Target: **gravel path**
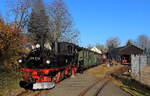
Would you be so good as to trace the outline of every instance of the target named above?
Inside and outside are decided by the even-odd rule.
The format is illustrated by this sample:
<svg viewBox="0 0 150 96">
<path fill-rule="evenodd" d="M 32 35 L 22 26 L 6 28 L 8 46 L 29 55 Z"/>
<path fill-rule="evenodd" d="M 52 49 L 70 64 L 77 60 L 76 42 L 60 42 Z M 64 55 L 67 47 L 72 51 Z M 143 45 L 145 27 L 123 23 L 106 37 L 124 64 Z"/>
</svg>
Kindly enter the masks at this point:
<svg viewBox="0 0 150 96">
<path fill-rule="evenodd" d="M 46 92 L 49 94 L 45 95 L 47 94 L 43 95 L 43 96 L 78 96 L 80 92 L 95 82 L 96 82 L 97 78 L 86 73 L 84 74 L 77 74 L 77 76 L 72 78 L 69 78 L 63 81 L 56 85 L 57 86 L 53 89 Z M 42 94 L 40 94 L 41 96 L 42 96 Z"/>
<path fill-rule="evenodd" d="M 100 94 L 97 96 L 132 96 L 121 89 L 119 88 L 121 87 L 116 86 L 114 83 L 110 82 L 102 89 L 102 90 Z"/>
<path fill-rule="evenodd" d="M 44 92 L 40 92 L 42 93 L 38 95 L 41 96 L 79 96 L 79 95 L 81 92 L 82 91 L 91 85 L 98 80 L 97 78 L 93 76 L 88 74 L 89 73 L 85 73 L 83 74 L 79 74 L 75 77 L 73 78 L 69 78 L 56 85 L 56 87 L 54 89 L 48 90 Z M 109 82 L 102 90 L 99 95 L 100 96 L 130 96 L 129 94 L 120 89 L 121 88 L 117 86 L 111 82 Z M 99 86 L 103 86 L 102 85 L 106 80 L 107 79 L 102 79 L 99 83 L 86 93 L 85 96 L 92 96 L 96 91 L 98 87 L 99 89 Z"/>
</svg>

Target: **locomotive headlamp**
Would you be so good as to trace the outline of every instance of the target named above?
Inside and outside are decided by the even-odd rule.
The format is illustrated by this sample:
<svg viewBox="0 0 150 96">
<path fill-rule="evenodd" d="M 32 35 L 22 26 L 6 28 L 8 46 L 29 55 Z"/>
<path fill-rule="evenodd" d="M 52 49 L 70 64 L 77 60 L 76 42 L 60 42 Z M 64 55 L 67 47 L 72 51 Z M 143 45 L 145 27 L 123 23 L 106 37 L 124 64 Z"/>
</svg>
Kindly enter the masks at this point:
<svg viewBox="0 0 150 96">
<path fill-rule="evenodd" d="M 49 64 L 50 64 L 50 60 L 46 60 L 46 63 Z"/>
<path fill-rule="evenodd" d="M 22 59 L 19 59 L 18 62 L 21 63 L 22 63 Z"/>
<path fill-rule="evenodd" d="M 40 44 L 36 44 L 35 48 L 36 46 L 36 48 L 40 48 Z"/>
</svg>

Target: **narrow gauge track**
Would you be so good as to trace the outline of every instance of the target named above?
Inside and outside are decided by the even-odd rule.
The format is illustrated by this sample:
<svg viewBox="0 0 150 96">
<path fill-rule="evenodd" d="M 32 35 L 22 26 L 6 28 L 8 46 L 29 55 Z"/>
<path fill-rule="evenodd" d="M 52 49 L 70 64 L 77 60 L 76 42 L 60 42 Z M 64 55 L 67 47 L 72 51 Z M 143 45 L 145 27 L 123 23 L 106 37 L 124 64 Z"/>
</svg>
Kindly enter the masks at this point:
<svg viewBox="0 0 150 96">
<path fill-rule="evenodd" d="M 91 96 L 98 96 L 102 90 L 112 79 L 112 77 L 108 77 L 111 76 L 112 73 L 116 73 L 116 74 L 120 75 L 129 69 L 128 68 L 126 65 L 125 67 L 121 68 L 120 69 L 115 71 L 108 74 L 106 75 L 109 75 L 107 77 L 109 78 L 105 79 L 101 79 L 97 81 L 91 85 L 87 88 L 82 91 L 81 92 L 78 96 L 86 96 L 87 93 L 95 86 L 101 82 L 101 81 L 106 80 L 103 84 L 102 82 L 102 85 L 97 88 L 96 92 L 93 92 L 95 93 Z"/>
<path fill-rule="evenodd" d="M 93 96 L 98 96 L 99 94 L 105 86 L 109 83 L 111 79 L 110 79 L 106 81 L 105 81 L 103 85 L 99 87 Z"/>
<path fill-rule="evenodd" d="M 95 86 L 103 80 L 104 80 L 106 79 L 102 79 L 100 80 L 99 80 L 94 83 L 87 88 L 82 91 L 78 96 L 85 96 L 86 94 L 87 93 Z M 109 79 L 105 81 L 96 91 L 93 96 L 98 96 L 98 95 L 105 86 L 109 83 L 111 79 Z"/>
<path fill-rule="evenodd" d="M 87 88 L 82 91 L 78 96 L 83 96 L 91 89 L 99 82 L 102 80 L 98 80 L 98 81 L 94 83 Z"/>
</svg>

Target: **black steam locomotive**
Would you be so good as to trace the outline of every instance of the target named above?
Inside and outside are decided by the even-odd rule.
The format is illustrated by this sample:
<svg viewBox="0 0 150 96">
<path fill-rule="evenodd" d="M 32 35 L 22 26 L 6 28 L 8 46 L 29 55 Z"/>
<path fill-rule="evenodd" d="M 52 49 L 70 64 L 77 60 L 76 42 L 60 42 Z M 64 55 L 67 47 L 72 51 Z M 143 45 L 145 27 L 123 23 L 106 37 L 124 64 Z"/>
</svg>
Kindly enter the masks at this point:
<svg viewBox="0 0 150 96">
<path fill-rule="evenodd" d="M 26 89 L 35 89 L 33 90 L 40 89 L 49 89 L 54 87 L 55 85 L 55 83 L 59 82 L 66 77 L 71 76 L 71 75 L 74 76 L 77 70 L 78 66 L 78 58 L 79 52 L 81 49 L 80 47 L 71 43 L 63 42 L 57 42 L 52 43 L 47 43 L 42 46 L 40 44 L 36 44 L 35 48 L 31 50 L 31 51 L 28 56 L 22 58 L 17 61 L 20 63 L 21 67 L 20 71 L 23 71 L 24 74 L 22 78 L 22 81 L 20 81 L 20 86 Z"/>
</svg>

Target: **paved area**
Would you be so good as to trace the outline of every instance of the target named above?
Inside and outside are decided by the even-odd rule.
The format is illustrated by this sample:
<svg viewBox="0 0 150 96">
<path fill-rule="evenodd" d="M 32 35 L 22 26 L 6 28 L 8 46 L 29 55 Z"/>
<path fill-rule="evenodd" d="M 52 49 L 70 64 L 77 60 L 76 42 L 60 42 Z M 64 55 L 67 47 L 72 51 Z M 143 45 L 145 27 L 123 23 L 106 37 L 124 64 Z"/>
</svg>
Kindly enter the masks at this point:
<svg viewBox="0 0 150 96">
<path fill-rule="evenodd" d="M 121 89 L 119 89 L 121 88 L 117 86 L 113 83 L 111 82 L 109 83 L 104 87 L 99 95 L 100 96 L 131 96 L 131 95 L 127 93 Z"/>
<path fill-rule="evenodd" d="M 97 78 L 94 78 L 96 77 L 90 75 L 86 73 L 84 74 L 79 74 L 75 77 L 71 78 L 69 78 L 56 85 L 56 87 L 54 89 L 50 90 L 46 93 L 49 93 L 44 95 L 46 96 L 78 96 L 80 92 L 95 82 L 96 82 Z"/>
<path fill-rule="evenodd" d="M 54 89 L 51 90 L 47 90 L 46 93 L 42 92 L 41 92 L 40 96 L 79 96 L 80 92 L 84 90 L 84 89 L 88 87 L 98 80 L 97 78 L 93 76 L 88 74 L 89 73 L 85 73 L 83 74 L 79 74 L 75 77 L 73 78 L 69 78 L 65 80 L 58 84 L 57 85 Z M 111 83 L 108 83 L 101 92 L 99 96 L 130 96 L 129 94 L 120 89 L 120 87 L 119 87 L 114 84 L 110 82 Z M 103 81 L 103 79 L 87 93 L 86 92 L 85 96 L 92 96 L 96 91 L 98 87 L 99 89 L 99 86 L 103 86 L 102 85 L 106 80 L 104 79 Z"/>
</svg>

